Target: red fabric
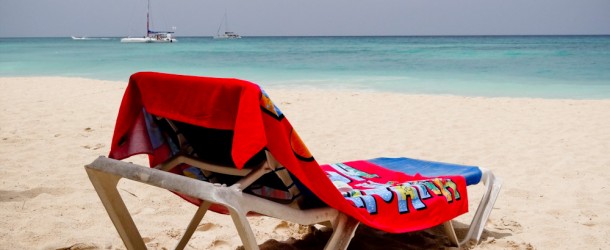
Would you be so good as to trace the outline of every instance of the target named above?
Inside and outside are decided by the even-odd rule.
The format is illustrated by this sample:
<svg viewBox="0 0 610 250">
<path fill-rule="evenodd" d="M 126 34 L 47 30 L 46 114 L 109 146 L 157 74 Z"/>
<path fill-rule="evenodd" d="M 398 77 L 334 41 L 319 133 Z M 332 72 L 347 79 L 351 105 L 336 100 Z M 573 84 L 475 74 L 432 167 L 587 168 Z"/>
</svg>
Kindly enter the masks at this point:
<svg viewBox="0 0 610 250">
<path fill-rule="evenodd" d="M 349 187 L 340 187 L 344 196 L 351 196 L 363 204 L 358 208 L 360 213 L 366 218 L 370 216 L 375 218 L 375 223 L 394 226 L 398 224 L 407 223 L 412 227 L 409 231 L 435 226 L 433 222 L 443 223 L 450 216 L 459 216 L 459 209 L 467 209 L 467 194 L 464 187 L 466 186 L 463 179 L 455 176 L 445 176 L 425 177 L 420 175 L 412 176 L 403 173 L 390 170 L 374 164 L 365 160 L 346 162 L 342 166 L 355 169 L 358 173 L 350 175 L 339 171 L 330 164 L 322 165 L 321 168 L 328 173 L 334 173 L 346 181 Z M 375 210 L 375 216 L 368 211 L 365 205 L 371 205 Z M 367 202 L 362 196 L 374 196 L 374 202 Z M 401 198 L 406 206 L 398 210 Z M 386 199 L 382 198 L 381 194 L 386 195 Z M 408 216 L 407 222 L 402 220 Z M 457 193 L 453 188 L 457 186 Z"/>
<path fill-rule="evenodd" d="M 110 158 L 123 159 L 135 154 L 145 153 L 151 155 L 151 164 L 155 161 L 152 146 L 142 129 L 143 117 L 142 112 L 143 108 L 151 114 L 182 122 L 209 128 L 234 130 L 232 156 L 237 168 L 242 168 L 247 161 L 262 149 L 267 148 L 272 155 L 318 197 L 328 205 L 343 212 L 372 227 L 392 233 L 399 233 L 424 229 L 440 224 L 466 212 L 468 208 L 465 179 L 459 176 L 446 177 L 456 183 L 462 199 L 449 202 L 442 196 L 436 196 L 426 200 L 426 209 L 419 210 L 411 209 L 409 213 L 398 214 L 394 204 L 381 201 L 377 202 L 380 213 L 371 214 L 364 208 L 358 208 L 338 191 L 326 173 L 310 154 L 286 118 L 273 107 L 273 103 L 265 96 L 257 85 L 243 80 L 188 76 L 147 72 L 135 73 L 131 77 L 120 108 L 111 147 Z M 356 163 L 353 167 L 384 176 L 380 181 L 404 182 L 425 179 L 420 176 L 410 176 L 387 170 L 377 166 Z"/>
</svg>

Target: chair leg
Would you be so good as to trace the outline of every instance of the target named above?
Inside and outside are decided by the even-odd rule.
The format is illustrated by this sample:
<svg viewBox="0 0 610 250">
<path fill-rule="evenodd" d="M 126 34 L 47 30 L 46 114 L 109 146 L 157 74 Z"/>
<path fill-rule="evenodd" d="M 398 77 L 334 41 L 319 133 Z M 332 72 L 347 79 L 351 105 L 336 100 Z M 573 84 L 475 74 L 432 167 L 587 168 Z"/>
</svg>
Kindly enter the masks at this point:
<svg viewBox="0 0 610 250">
<path fill-rule="evenodd" d="M 247 220 L 246 216 L 246 212 L 242 211 L 241 209 L 237 209 L 227 206 L 229 210 L 232 219 L 244 246 L 245 250 L 258 250 L 259 248 L 254 234 Z"/>
<path fill-rule="evenodd" d="M 486 191 L 483 196 L 469 226 L 466 236 L 460 241 L 456 235 L 451 221 L 446 222 L 443 224 L 446 232 L 451 242 L 458 247 L 472 240 L 478 243 L 482 234 L 485 225 L 490 215 L 502 185 L 502 180 L 494 176 L 492 172 L 484 170 L 482 179 L 483 183 L 486 187 Z"/>
<path fill-rule="evenodd" d="M 177 250 L 183 250 L 186 245 L 191 238 L 194 232 L 212 203 L 203 200 L 199 207 L 187 228 L 183 236 L 178 244 L 175 248 Z"/>
<path fill-rule="evenodd" d="M 333 223 L 333 232 L 329 240 L 324 249 L 331 250 L 346 250 L 359 224 L 359 221 L 340 212 L 339 214 Z"/>
<path fill-rule="evenodd" d="M 487 172 L 485 177 L 484 182 L 487 187 L 487 190 L 481 202 L 473 220 L 471 227 L 475 227 L 469 231 L 468 236 L 471 240 L 479 241 L 483 231 L 486 223 L 490 215 L 500 191 L 502 184 L 502 180 L 494 176 L 492 172 Z"/>
<path fill-rule="evenodd" d="M 86 167 L 87 173 L 95 189 L 120 236 L 127 249 L 147 249 L 140 234 L 117 189 L 117 184 L 121 177 Z"/>
<path fill-rule="evenodd" d="M 445 232 L 453 246 L 459 247 L 460 245 L 459 239 L 458 238 L 455 232 L 452 222 L 452 220 L 446 221 L 448 222 L 443 223 L 444 229 Z"/>
</svg>

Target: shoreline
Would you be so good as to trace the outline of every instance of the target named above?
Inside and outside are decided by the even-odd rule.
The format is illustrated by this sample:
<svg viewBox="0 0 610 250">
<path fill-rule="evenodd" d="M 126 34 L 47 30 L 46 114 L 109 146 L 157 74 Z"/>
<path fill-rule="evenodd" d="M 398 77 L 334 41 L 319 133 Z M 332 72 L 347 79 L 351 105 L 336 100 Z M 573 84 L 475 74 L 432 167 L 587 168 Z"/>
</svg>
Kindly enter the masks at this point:
<svg viewBox="0 0 610 250">
<path fill-rule="evenodd" d="M 449 93 L 433 93 L 403 92 L 399 90 L 381 89 L 377 89 L 346 85 L 338 86 L 317 86 L 309 84 L 307 85 L 279 84 L 277 83 L 283 81 L 272 81 L 269 84 L 261 83 L 242 78 L 237 78 L 243 80 L 250 81 L 260 86 L 266 91 L 278 91 L 282 92 L 301 91 L 313 92 L 354 93 L 389 94 L 416 97 L 437 97 L 460 98 L 475 99 L 479 98 L 484 99 L 504 99 L 527 100 L 571 101 L 605 101 L 610 100 L 610 97 L 604 98 L 575 98 L 553 97 L 539 97 L 517 96 L 497 96 L 475 95 L 465 95 Z M 124 81 L 118 80 L 110 80 L 77 76 L 0 76 L 0 82 L 5 81 L 11 81 L 20 80 L 30 81 L 35 80 L 41 82 L 49 80 L 76 80 L 102 82 L 113 84 L 117 84 L 126 85 L 129 80 L 128 76 Z M 209 76 L 222 78 L 222 76 Z M 295 80 L 291 80 L 293 83 Z"/>
<path fill-rule="evenodd" d="M 299 91 L 270 87 L 265 90 L 290 121 L 319 163 L 328 163 L 385 156 L 402 156 L 431 160 L 482 166 L 491 170 L 505 182 L 480 243 L 472 249 L 583 249 L 600 248 L 610 243 L 610 215 L 602 212 L 610 205 L 607 181 L 610 175 L 610 99 L 594 100 L 497 97 L 469 97 L 446 95 L 427 95 L 351 90 L 308 89 Z M 14 249 L 34 248 L 53 249 L 77 246 L 99 249 L 124 247 L 86 175 L 83 166 L 108 152 L 114 124 L 126 82 L 66 77 L 0 77 L 2 118 L 0 122 L 0 174 L 4 177 L 0 187 L 0 214 L 4 219 L 0 224 L 0 245 Z M 196 208 L 170 193 L 136 183 L 120 182 L 119 188 L 149 248 L 172 247 L 178 240 Z M 189 244 L 191 248 L 235 249 L 241 243 L 229 217 L 210 213 L 205 217 Z M 352 243 L 373 248 L 376 241 L 388 242 L 400 247 L 423 248 L 444 247 L 446 238 L 436 229 L 402 235 L 391 235 L 361 227 Z M 289 239 L 306 236 L 307 228 L 266 217 L 255 217 L 249 219 L 256 232 L 258 243 L 268 249 L 279 244 L 296 245 Z M 477 204 L 481 189 L 468 189 L 471 196 L 470 213 L 457 219 L 456 226 L 461 234 Z M 133 157 L 130 161 L 145 165 L 145 157 Z M 315 239 L 323 239 L 324 233 L 308 234 Z"/>
</svg>

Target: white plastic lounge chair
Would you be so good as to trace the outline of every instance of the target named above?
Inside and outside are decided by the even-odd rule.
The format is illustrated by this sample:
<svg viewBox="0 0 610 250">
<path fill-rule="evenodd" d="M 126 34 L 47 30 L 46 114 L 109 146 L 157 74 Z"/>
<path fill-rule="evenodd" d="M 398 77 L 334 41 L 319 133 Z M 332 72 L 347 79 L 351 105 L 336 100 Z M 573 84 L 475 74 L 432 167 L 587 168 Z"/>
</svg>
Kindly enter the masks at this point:
<svg viewBox="0 0 610 250">
<path fill-rule="evenodd" d="M 186 113 L 173 109 L 169 112 L 157 108 L 164 105 L 145 103 L 149 100 L 132 100 L 133 93 L 158 101 L 157 97 L 166 95 L 168 90 L 158 89 L 170 82 L 174 89 L 179 82 L 222 83 L 222 88 L 234 83 L 236 79 L 201 78 L 155 73 L 136 73 L 132 78 L 124 99 L 117 123 L 111 156 L 119 159 L 138 153 L 147 153 L 151 155 L 151 168 L 101 156 L 85 167 L 92 183 L 124 243 L 128 249 L 146 249 L 145 245 L 117 189 L 118 180 L 124 178 L 148 184 L 172 191 L 200 206 L 175 249 L 183 249 L 208 209 L 218 211 L 224 209 L 230 214 L 245 248 L 258 250 L 258 245 L 246 217 L 251 212 L 305 225 L 322 224 L 333 227 L 333 233 L 325 249 L 346 249 L 360 221 L 351 215 L 329 206 L 316 206 L 306 202 L 309 182 L 299 179 L 303 174 L 291 170 L 300 170 L 290 165 L 282 165 L 278 159 L 288 162 L 273 143 L 265 142 L 263 148 L 257 148 L 242 162 L 235 155 L 235 149 L 245 145 L 244 150 L 248 150 L 252 143 L 235 145 L 236 138 L 250 137 L 251 135 L 238 134 L 237 130 L 226 134 L 226 130 L 211 129 L 185 117 L 180 121 L 172 120 Z M 452 243 L 457 246 L 471 240 L 478 243 L 502 184 L 489 170 L 475 167 L 423 161 L 404 158 L 396 159 L 380 158 L 369 161 L 383 165 L 392 165 L 389 169 L 413 175 L 418 173 L 424 176 L 462 176 L 468 185 L 483 183 L 486 189 L 465 237 L 460 241 L 456 235 L 450 219 L 443 223 Z M 292 140 L 294 136 L 291 130 L 292 149 L 297 158 L 307 158 Z M 446 194 L 458 201 L 457 188 L 453 186 Z M 142 82 L 155 82 L 148 89 L 132 86 Z M 279 117 L 281 112 L 277 108 L 265 111 Z M 173 142 L 164 149 L 158 138 Z M 275 180 L 274 185 L 265 186 L 271 176 Z M 120 122 L 130 117 L 134 118 L 124 126 Z M 261 103 L 273 104 L 263 96 Z M 168 157 L 159 157 L 159 151 Z M 239 90 L 242 99 L 244 90 Z M 320 182 L 331 182 L 327 179 Z M 308 165 L 312 162 L 308 157 Z M 324 173 L 318 169 L 316 173 Z M 276 188 L 279 182 L 281 188 Z"/>
</svg>

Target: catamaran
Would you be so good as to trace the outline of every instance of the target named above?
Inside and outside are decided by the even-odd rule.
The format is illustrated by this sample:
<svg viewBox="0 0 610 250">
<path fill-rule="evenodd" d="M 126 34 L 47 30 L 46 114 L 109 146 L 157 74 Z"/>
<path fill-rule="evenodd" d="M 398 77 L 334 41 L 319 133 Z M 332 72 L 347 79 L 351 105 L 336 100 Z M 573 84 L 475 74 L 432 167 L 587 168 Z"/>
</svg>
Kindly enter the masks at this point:
<svg viewBox="0 0 610 250">
<path fill-rule="evenodd" d="M 228 23 L 226 11 L 225 12 L 225 13 L 223 21 L 218 28 L 216 36 L 212 37 L 215 39 L 237 39 L 241 38 L 241 36 L 235 32 L 227 31 L 228 29 Z M 223 26 L 224 23 L 224 33 L 221 33 L 220 31 Z"/>
<path fill-rule="evenodd" d="M 132 37 L 122 38 L 120 42 L 129 43 L 168 43 L 177 42 L 177 39 L 173 38 L 173 31 L 154 31 L 150 30 L 150 0 L 148 0 L 147 11 L 147 32 L 146 36 L 142 37 Z"/>
</svg>

